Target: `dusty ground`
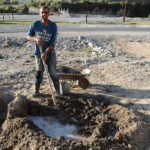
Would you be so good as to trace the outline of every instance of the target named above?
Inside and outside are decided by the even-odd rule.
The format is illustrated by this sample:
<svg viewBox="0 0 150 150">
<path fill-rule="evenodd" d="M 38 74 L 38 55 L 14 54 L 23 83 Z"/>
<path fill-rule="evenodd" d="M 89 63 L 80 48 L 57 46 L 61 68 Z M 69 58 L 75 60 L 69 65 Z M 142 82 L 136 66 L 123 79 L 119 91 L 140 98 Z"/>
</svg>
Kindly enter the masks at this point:
<svg viewBox="0 0 150 150">
<path fill-rule="evenodd" d="M 149 59 L 150 55 L 150 41 L 140 41 L 133 40 L 133 41 L 122 38 L 115 40 L 116 46 L 121 47 L 122 51 L 126 51 L 128 55 L 108 59 L 102 63 L 96 64 L 89 66 L 91 73 L 88 78 L 90 82 L 90 86 L 84 90 L 76 86 L 72 87 L 69 95 L 66 95 L 58 99 L 59 108 L 58 109 L 53 106 L 52 100 L 49 94 L 49 90 L 48 85 L 44 84 L 43 83 L 41 91 L 42 95 L 38 98 L 33 98 L 31 95 L 33 91 L 34 63 L 33 65 L 34 59 L 27 54 L 25 50 L 20 51 L 16 53 L 16 50 L 9 49 L 12 53 L 8 53 L 7 47 L 1 50 L 1 54 L 7 54 L 7 57 L 12 58 L 7 60 L 7 65 L 1 58 L 1 72 L 6 76 L 5 80 L 1 80 L 0 87 L 1 85 L 0 101 L 1 99 L 0 110 L 1 117 L 0 118 L 1 131 L 0 140 L 0 149 L 34 149 L 32 150 L 41 149 L 45 149 L 66 150 L 70 149 L 77 150 L 122 150 L 126 149 L 137 150 L 148 150 L 149 140 L 150 104 L 150 63 Z M 47 136 L 36 126 L 33 123 L 28 117 L 34 115 L 49 115 L 58 118 L 62 124 L 75 124 L 78 128 L 78 132 L 86 137 L 78 141 L 65 140 L 62 136 L 55 139 Z M 15 96 L 19 93 L 26 97 L 16 97 L 16 101 L 10 103 L 7 111 L 5 107 L 13 98 L 11 94 Z M 7 75 L 5 70 L 9 69 L 11 76 Z M 25 73 L 21 73 L 22 68 L 29 71 Z M 63 57 L 68 56 L 69 53 L 64 52 Z M 16 106 L 18 100 L 20 108 Z M 58 54 L 62 55 L 62 50 L 60 54 L 58 51 Z M 46 83 L 46 77 L 43 82 Z M 4 94 L 2 93 L 8 93 L 10 94 Z"/>
</svg>

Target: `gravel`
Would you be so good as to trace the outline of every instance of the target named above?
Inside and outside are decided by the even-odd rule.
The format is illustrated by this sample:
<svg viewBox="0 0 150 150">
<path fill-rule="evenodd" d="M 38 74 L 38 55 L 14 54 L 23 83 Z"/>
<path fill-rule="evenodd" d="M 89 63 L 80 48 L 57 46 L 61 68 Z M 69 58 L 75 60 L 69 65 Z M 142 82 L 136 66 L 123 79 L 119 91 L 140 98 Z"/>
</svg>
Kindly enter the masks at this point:
<svg viewBox="0 0 150 150">
<path fill-rule="evenodd" d="M 73 61 L 75 65 L 88 66 L 92 64 L 96 64 L 105 61 L 110 58 L 124 56 L 128 57 L 126 56 L 130 55 L 125 51 L 123 50 L 121 46 L 117 45 L 116 44 L 116 40 L 120 39 L 118 40 L 124 39 L 124 40 L 132 42 L 132 41 L 136 41 L 140 43 L 144 41 L 148 41 L 150 40 L 150 36 L 142 36 L 144 35 L 138 36 L 131 36 L 127 35 L 123 36 L 115 35 L 107 36 L 109 35 L 101 36 L 73 36 L 60 36 L 62 35 L 58 36 L 58 37 L 55 49 L 58 54 L 58 58 L 57 59 L 58 63 L 60 63 L 64 65 L 71 65 Z M 17 55 L 17 50 L 23 49 L 26 52 L 31 55 L 35 45 L 35 43 L 29 41 L 25 38 L 19 37 L 0 37 L 0 48 L 3 49 L 14 49 L 16 52 L 16 58 L 20 56 Z M 1 58 L 3 58 L 7 59 L 7 58 L 9 54 L 3 56 L 1 52 Z M 72 57 L 63 54 L 66 53 L 72 53 Z M 84 58 L 82 57 L 85 56 Z"/>
</svg>

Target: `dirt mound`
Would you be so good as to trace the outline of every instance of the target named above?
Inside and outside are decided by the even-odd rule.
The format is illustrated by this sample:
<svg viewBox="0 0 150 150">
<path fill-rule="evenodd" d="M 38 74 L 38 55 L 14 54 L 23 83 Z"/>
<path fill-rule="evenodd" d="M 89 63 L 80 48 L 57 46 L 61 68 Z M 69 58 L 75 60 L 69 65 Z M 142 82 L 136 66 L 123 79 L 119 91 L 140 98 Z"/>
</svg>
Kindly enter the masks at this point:
<svg viewBox="0 0 150 150">
<path fill-rule="evenodd" d="M 6 118 L 7 108 L 8 103 L 12 100 L 13 100 L 14 96 L 12 94 L 4 92 L 3 90 L 0 90 L 0 126 Z"/>
<path fill-rule="evenodd" d="M 26 97 L 18 95 L 8 106 L 7 118 L 2 126 L 2 132 L 0 136 L 0 147 L 4 149 L 30 149 L 34 150 L 41 149 L 45 149 L 68 150 L 66 149 L 81 150 L 89 149 L 102 150 L 112 149 L 119 150 L 129 149 L 136 150 L 143 150 L 147 147 L 148 141 L 148 124 L 138 116 L 138 115 L 124 107 L 118 104 L 112 104 L 109 100 L 102 96 L 95 96 L 87 94 L 79 94 L 71 93 L 65 96 L 58 99 L 59 105 L 58 109 L 53 106 L 52 100 L 49 95 L 44 95 L 39 98 L 34 98 L 27 99 Z M 64 125 L 68 124 L 77 126 L 78 134 L 84 135 L 85 138 L 77 141 L 66 139 L 62 137 L 53 138 L 48 136 L 38 127 L 33 123 L 28 116 L 52 116 L 58 119 Z M 17 109 L 19 105 L 20 109 Z"/>
</svg>

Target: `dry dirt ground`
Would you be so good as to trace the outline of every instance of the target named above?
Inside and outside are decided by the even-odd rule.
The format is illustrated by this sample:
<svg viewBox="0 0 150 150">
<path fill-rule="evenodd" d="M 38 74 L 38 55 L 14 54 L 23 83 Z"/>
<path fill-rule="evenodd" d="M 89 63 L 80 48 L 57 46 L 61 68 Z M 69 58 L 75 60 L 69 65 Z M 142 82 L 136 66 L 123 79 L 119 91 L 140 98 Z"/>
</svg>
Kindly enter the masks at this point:
<svg viewBox="0 0 150 150">
<path fill-rule="evenodd" d="M 25 150 L 29 149 L 34 150 L 38 149 L 43 150 L 47 149 L 51 150 L 122 150 L 147 150 L 150 142 L 149 137 L 150 130 L 149 126 L 150 120 L 150 63 L 150 41 L 141 42 L 135 41 L 128 41 L 122 38 L 115 41 L 116 45 L 120 46 L 129 53 L 129 56 L 115 58 L 111 58 L 107 61 L 103 63 L 91 65 L 89 68 L 91 73 L 88 77 L 90 85 L 86 90 L 74 85 L 71 89 L 69 94 L 59 98 L 57 98 L 58 102 L 58 108 L 54 107 L 49 91 L 48 85 L 44 84 L 43 83 L 41 91 L 42 95 L 37 98 L 33 98 L 31 95 L 33 91 L 33 81 L 31 81 L 33 77 L 33 72 L 31 72 L 29 79 L 26 75 L 22 75 L 19 81 L 9 79 L 8 78 L 0 83 L 1 88 L 0 99 L 0 123 L 1 127 L 0 134 L 0 149 L 5 150 L 3 149 Z M 31 121 L 29 116 L 44 116 L 46 115 L 55 117 L 63 124 L 72 124 L 77 126 L 78 133 L 85 137 L 78 140 L 67 140 L 63 137 L 52 138 L 48 136 Z M 24 67 L 31 67 L 29 62 L 25 65 L 15 67 L 21 70 Z M 10 60 L 8 68 L 12 68 Z M 22 63 L 21 60 L 17 59 L 18 63 Z M 15 96 L 15 99 L 10 103 L 10 102 Z M 46 83 L 46 77 L 43 82 Z M 7 110 L 6 106 L 9 103 Z M 2 70 L 7 68 L 1 68 Z"/>
</svg>

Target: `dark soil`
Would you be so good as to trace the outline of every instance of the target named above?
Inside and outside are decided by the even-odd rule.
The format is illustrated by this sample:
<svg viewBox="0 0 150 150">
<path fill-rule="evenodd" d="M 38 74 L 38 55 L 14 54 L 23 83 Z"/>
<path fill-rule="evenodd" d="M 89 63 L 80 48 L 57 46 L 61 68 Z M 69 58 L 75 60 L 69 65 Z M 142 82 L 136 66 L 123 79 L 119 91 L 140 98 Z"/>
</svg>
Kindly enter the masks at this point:
<svg viewBox="0 0 150 150">
<path fill-rule="evenodd" d="M 44 94 L 37 98 L 28 97 L 26 100 L 27 107 L 26 109 L 27 115 L 12 115 L 13 112 L 8 108 L 7 117 L 5 121 L 2 126 L 2 132 L 0 136 L 0 149 L 18 149 L 23 150 L 30 149 L 35 150 L 40 149 L 40 150 L 44 149 L 63 150 L 124 150 L 144 150 L 148 145 L 148 124 L 143 120 L 139 116 L 139 115 L 118 104 L 111 103 L 109 99 L 103 96 L 98 95 L 96 96 L 83 93 L 83 94 L 70 93 L 70 94 L 57 99 L 59 107 L 55 108 L 49 95 Z M 80 141 L 67 140 L 63 137 L 53 138 L 49 137 L 30 120 L 28 116 L 53 116 L 59 120 L 63 124 L 69 124 L 76 125 L 78 129 L 78 133 L 85 136 L 87 138 Z M 2 123 L 5 120 L 0 120 Z"/>
</svg>

